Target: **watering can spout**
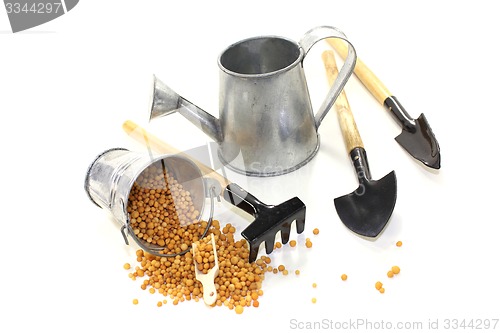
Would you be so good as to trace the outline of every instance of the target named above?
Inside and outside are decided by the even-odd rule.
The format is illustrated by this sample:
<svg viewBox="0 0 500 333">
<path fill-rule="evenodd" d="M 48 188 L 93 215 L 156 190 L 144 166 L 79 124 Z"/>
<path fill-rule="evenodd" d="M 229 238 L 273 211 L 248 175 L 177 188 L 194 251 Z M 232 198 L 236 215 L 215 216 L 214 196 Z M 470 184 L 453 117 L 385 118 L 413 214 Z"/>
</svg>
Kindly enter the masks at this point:
<svg viewBox="0 0 500 333">
<path fill-rule="evenodd" d="M 220 123 L 218 119 L 182 97 L 155 76 L 153 78 L 153 87 L 151 99 L 150 120 L 177 112 L 187 119 L 211 138 L 218 143 L 222 142 L 222 136 Z"/>
</svg>

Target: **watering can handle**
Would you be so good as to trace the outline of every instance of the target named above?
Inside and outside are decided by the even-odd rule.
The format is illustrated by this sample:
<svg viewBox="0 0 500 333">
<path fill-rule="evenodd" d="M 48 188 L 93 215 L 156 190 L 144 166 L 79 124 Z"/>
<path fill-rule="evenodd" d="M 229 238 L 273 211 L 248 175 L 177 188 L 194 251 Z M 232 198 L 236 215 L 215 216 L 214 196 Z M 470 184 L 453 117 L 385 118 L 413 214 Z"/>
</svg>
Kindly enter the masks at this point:
<svg viewBox="0 0 500 333">
<path fill-rule="evenodd" d="M 304 58 L 313 45 L 322 39 L 331 38 L 339 38 L 347 42 L 348 46 L 348 52 L 343 65 L 334 83 L 331 87 L 327 95 L 315 116 L 316 129 L 319 127 L 323 119 L 331 108 L 337 98 L 354 70 L 356 62 L 356 52 L 352 44 L 347 39 L 344 33 L 334 27 L 328 26 L 320 26 L 307 31 L 299 42 L 299 44 L 303 49 L 305 54 Z"/>
</svg>

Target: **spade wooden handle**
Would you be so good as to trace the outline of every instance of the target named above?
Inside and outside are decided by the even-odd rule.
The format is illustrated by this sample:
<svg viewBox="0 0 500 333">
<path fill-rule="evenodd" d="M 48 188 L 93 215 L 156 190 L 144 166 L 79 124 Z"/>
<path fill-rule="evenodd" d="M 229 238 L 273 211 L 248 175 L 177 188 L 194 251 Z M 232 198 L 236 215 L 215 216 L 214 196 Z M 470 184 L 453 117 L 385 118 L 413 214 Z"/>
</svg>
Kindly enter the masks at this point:
<svg viewBox="0 0 500 333">
<path fill-rule="evenodd" d="M 192 161 L 200 170 L 203 175 L 206 175 L 218 181 L 223 189 L 231 182 L 227 179 L 201 162 L 181 151 L 173 147 L 147 131 L 131 120 L 126 120 L 122 126 L 125 132 L 131 137 L 156 152 L 162 154 L 178 154 Z"/>
<path fill-rule="evenodd" d="M 384 101 L 389 97 L 392 96 L 391 92 L 387 88 L 369 68 L 357 57 L 354 73 L 360 80 L 363 84 L 377 100 L 381 105 L 384 105 Z M 347 56 L 348 49 L 346 44 L 343 40 L 336 38 L 330 38 L 326 41 L 336 50 L 344 60 Z"/>
<path fill-rule="evenodd" d="M 352 113 L 344 90 L 343 89 L 335 102 L 340 126 L 343 135 L 346 148 L 349 154 L 354 148 L 364 148 L 357 126 Z M 323 51 L 322 57 L 330 86 L 332 85 L 338 73 L 334 52 L 332 51 Z"/>
</svg>

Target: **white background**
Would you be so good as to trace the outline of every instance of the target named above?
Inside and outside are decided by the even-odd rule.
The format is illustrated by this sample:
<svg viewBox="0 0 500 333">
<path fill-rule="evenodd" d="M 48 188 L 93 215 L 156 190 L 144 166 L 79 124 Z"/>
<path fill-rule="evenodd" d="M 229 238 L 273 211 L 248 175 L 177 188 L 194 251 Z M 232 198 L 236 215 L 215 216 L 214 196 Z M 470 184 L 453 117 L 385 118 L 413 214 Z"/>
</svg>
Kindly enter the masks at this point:
<svg viewBox="0 0 500 333">
<path fill-rule="evenodd" d="M 0 87 L 2 178 L 0 302 L 3 306 L 0 330 L 14 332 L 63 330 L 82 332 L 108 329 L 119 332 L 190 330 L 223 331 L 293 331 L 293 319 L 302 323 L 327 319 L 336 322 L 363 319 L 375 322 L 422 322 L 426 329 L 429 320 L 464 319 L 500 319 L 498 186 L 498 85 L 499 65 L 498 33 L 500 26 L 494 1 L 313 1 L 303 2 L 281 1 L 86 1 L 55 21 L 12 35 L 5 10 L 0 10 Z M 156 301 L 164 299 L 141 290 L 137 281 L 131 281 L 122 267 L 125 262 L 134 263 L 136 245 L 125 246 L 117 225 L 107 213 L 91 203 L 82 187 L 86 170 L 97 154 L 111 147 L 145 150 L 121 131 L 123 120 L 132 119 L 181 150 L 206 144 L 210 139 L 177 114 L 148 123 L 150 84 L 153 73 L 178 92 L 212 114 L 218 116 L 218 55 L 228 45 L 246 37 L 273 34 L 299 40 L 306 31 L 318 25 L 332 25 L 343 31 L 355 46 L 359 56 L 398 98 L 414 118 L 424 112 L 441 146 L 442 168 L 436 173 L 412 159 L 394 140 L 401 128 L 353 76 L 345 88 L 367 151 L 373 177 L 377 179 L 395 169 L 398 179 L 398 199 L 391 221 L 381 237 L 372 243 L 353 235 L 340 223 L 332 199 L 355 190 L 358 184 L 344 148 L 335 112 L 329 113 L 319 129 L 322 145 L 313 161 L 295 173 L 276 178 L 249 179 L 228 173 L 230 177 L 265 202 L 274 205 L 296 195 L 307 204 L 306 232 L 292 235 L 301 245 L 294 249 L 285 247 L 271 254 L 273 264 L 301 270 L 301 276 L 268 275 L 263 285 L 264 294 L 258 308 L 248 308 L 239 316 L 225 308 L 208 308 L 202 303 L 189 302 L 157 308 Z M 305 61 L 312 102 L 317 109 L 328 89 L 320 55 L 327 43 L 318 43 Z M 216 208 L 223 222 L 236 223 L 239 232 L 252 220 L 221 203 Z M 392 264 L 401 266 L 401 274 L 390 281 L 385 275 Z M 387 291 L 381 296 L 373 286 L 380 279 Z M 315 246 L 307 250 L 303 244 L 310 236 Z M 350 276 L 344 283 L 339 277 L 343 272 Z M 317 237 L 311 234 L 315 226 L 321 231 Z M 398 239 L 405 243 L 400 249 L 394 245 Z M 139 298 L 139 306 L 132 305 L 132 298 Z"/>
</svg>

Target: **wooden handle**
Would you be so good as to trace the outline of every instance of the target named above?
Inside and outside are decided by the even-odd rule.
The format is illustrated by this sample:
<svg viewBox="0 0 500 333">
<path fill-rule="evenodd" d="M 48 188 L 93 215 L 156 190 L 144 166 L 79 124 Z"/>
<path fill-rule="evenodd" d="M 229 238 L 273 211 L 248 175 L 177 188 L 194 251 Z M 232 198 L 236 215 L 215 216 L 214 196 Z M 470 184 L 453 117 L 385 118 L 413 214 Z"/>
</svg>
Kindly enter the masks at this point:
<svg viewBox="0 0 500 333">
<path fill-rule="evenodd" d="M 355 148 L 364 148 L 363 143 L 358 130 L 344 90 L 343 89 L 335 102 L 340 126 L 343 135 L 346 148 L 349 153 Z M 333 84 L 338 73 L 334 52 L 332 51 L 323 51 L 322 57 L 330 86 Z"/>
<path fill-rule="evenodd" d="M 383 106 L 386 98 L 392 96 L 390 92 L 385 86 L 369 68 L 357 57 L 354 73 L 377 100 Z M 338 38 L 330 38 L 326 41 L 336 50 L 343 59 L 347 58 L 348 49 L 346 43 L 342 40 Z"/>
<path fill-rule="evenodd" d="M 223 189 L 231 183 L 231 182 L 221 175 L 201 162 L 181 151 L 173 147 L 147 131 L 131 120 L 126 120 L 122 126 L 124 130 L 128 135 L 149 148 L 161 154 L 177 154 L 190 160 L 197 165 L 197 166 L 201 171 L 203 175 L 206 175 L 218 181 Z"/>
</svg>

